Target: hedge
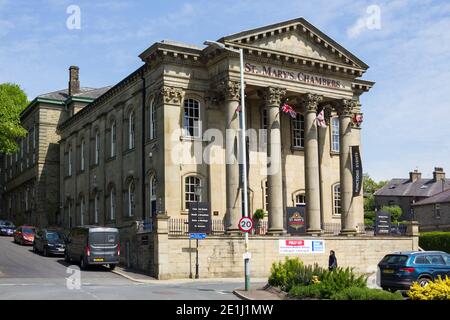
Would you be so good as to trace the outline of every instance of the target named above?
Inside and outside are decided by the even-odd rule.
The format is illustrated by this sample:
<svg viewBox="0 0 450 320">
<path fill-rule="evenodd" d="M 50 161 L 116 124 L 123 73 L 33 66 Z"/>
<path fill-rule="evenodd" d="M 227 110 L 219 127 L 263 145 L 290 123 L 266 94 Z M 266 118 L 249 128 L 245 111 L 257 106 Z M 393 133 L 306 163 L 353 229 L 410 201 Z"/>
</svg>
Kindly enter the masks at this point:
<svg viewBox="0 0 450 320">
<path fill-rule="evenodd" d="M 419 241 L 419 245 L 422 249 L 427 250 L 443 251 L 449 253 L 450 253 L 450 232 L 425 232 L 420 234 Z"/>
</svg>

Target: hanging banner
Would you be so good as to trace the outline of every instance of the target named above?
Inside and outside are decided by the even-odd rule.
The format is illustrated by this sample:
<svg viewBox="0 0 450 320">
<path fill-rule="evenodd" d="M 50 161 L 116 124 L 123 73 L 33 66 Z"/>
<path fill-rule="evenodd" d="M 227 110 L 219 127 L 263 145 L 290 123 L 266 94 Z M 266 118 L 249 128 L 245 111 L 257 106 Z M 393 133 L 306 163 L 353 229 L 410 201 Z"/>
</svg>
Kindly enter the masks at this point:
<svg viewBox="0 0 450 320">
<path fill-rule="evenodd" d="M 353 196 L 359 196 L 361 192 L 363 179 L 363 171 L 359 146 L 352 146 L 351 149 L 352 168 L 353 182 Z"/>
<path fill-rule="evenodd" d="M 279 253 L 287 255 L 292 254 L 321 254 L 325 253 L 325 240 L 317 239 L 318 240 L 302 239 L 284 239 L 279 241 Z"/>
<path fill-rule="evenodd" d="M 303 205 L 304 206 L 296 207 L 287 207 L 286 209 L 287 229 L 287 233 L 293 235 L 307 234 L 306 233 L 306 229 L 305 206 Z"/>
</svg>

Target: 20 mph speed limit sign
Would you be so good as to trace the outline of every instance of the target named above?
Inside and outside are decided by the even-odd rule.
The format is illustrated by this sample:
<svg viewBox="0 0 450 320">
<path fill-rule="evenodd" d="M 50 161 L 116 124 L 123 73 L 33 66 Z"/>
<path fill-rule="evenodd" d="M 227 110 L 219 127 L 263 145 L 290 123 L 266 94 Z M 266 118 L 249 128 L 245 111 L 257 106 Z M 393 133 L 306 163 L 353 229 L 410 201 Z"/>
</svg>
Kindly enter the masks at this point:
<svg viewBox="0 0 450 320">
<path fill-rule="evenodd" d="M 247 233 L 251 231 L 253 227 L 253 222 L 251 218 L 247 217 L 243 217 L 239 222 L 239 226 L 240 230 Z"/>
</svg>

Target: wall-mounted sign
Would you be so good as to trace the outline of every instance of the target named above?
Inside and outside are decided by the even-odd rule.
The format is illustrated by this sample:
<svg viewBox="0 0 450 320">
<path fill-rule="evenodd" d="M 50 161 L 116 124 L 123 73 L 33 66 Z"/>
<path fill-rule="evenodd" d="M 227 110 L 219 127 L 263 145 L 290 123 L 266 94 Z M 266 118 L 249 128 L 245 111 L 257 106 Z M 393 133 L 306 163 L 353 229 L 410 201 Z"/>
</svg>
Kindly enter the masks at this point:
<svg viewBox="0 0 450 320">
<path fill-rule="evenodd" d="M 212 228 L 211 217 L 210 204 L 206 202 L 200 202 L 198 203 L 194 202 L 190 203 L 189 212 L 189 233 L 193 233 L 210 234 Z"/>
<path fill-rule="evenodd" d="M 298 207 L 287 207 L 286 209 L 287 229 L 287 233 L 293 235 L 306 234 L 306 229 L 307 227 L 305 213 L 305 206 L 300 206 Z"/>
<path fill-rule="evenodd" d="M 361 192 L 363 177 L 363 171 L 362 167 L 360 151 L 359 146 L 352 146 L 351 149 L 352 168 L 353 182 L 353 196 L 359 196 Z"/>
<path fill-rule="evenodd" d="M 325 251 L 325 240 L 314 240 L 292 239 L 285 239 L 283 240 L 279 240 L 279 254 L 296 254 L 305 253 L 309 254 L 324 253 Z"/>
<path fill-rule="evenodd" d="M 380 235 L 388 235 L 390 234 L 391 226 L 391 214 L 388 212 L 379 211 L 376 213 L 375 228 L 375 234 Z"/>
<path fill-rule="evenodd" d="M 294 81 L 316 86 L 319 86 L 337 89 L 343 89 L 344 87 L 341 81 L 332 79 L 318 75 L 314 75 L 303 72 L 290 71 L 270 66 L 261 65 L 255 65 L 250 63 L 246 63 L 245 68 L 245 72 L 248 73 L 255 74 L 267 77 L 280 79 Z"/>
</svg>

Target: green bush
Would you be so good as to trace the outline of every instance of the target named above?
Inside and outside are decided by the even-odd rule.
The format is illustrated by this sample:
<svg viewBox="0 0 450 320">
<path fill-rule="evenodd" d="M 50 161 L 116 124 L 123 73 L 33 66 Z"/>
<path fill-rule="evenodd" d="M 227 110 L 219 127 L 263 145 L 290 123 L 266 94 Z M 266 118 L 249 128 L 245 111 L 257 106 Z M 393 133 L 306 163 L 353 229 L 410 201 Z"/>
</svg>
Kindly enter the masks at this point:
<svg viewBox="0 0 450 320">
<path fill-rule="evenodd" d="M 297 285 L 293 286 L 289 292 L 289 295 L 300 299 L 309 298 L 316 299 L 320 299 L 322 295 L 321 292 L 320 284 L 315 284 L 317 285 Z"/>
<path fill-rule="evenodd" d="M 321 282 L 318 285 L 321 292 L 321 297 L 326 299 L 330 299 L 335 293 L 343 290 L 347 288 L 352 287 L 366 288 L 367 279 L 366 276 L 356 276 L 351 268 L 339 268 L 333 271 L 325 273 L 320 279 Z"/>
<path fill-rule="evenodd" d="M 254 212 L 253 217 L 253 219 L 258 220 L 260 220 L 264 219 L 265 215 L 265 213 L 263 209 L 258 209 Z"/>
<path fill-rule="evenodd" d="M 419 241 L 419 246 L 425 250 L 431 250 L 442 251 L 450 253 L 450 232 L 426 232 L 420 234 Z"/>
<path fill-rule="evenodd" d="M 403 295 L 399 292 L 392 293 L 390 292 L 378 289 L 374 289 L 357 287 L 350 287 L 337 292 L 331 296 L 331 299 L 336 300 L 403 300 Z"/>
<path fill-rule="evenodd" d="M 396 205 L 392 206 L 383 206 L 381 209 L 381 211 L 385 212 L 389 212 L 391 215 L 391 222 L 394 223 L 398 223 L 398 220 L 402 214 L 402 210 L 400 206 Z"/>
<path fill-rule="evenodd" d="M 269 278 L 269 284 L 277 287 L 288 293 L 294 285 L 306 285 L 311 283 L 313 276 L 317 276 L 321 279 L 328 270 L 318 266 L 318 264 L 305 266 L 302 261 L 297 258 L 290 259 L 286 257 L 285 262 L 277 262 L 272 265 L 271 274 Z"/>
</svg>

